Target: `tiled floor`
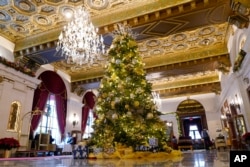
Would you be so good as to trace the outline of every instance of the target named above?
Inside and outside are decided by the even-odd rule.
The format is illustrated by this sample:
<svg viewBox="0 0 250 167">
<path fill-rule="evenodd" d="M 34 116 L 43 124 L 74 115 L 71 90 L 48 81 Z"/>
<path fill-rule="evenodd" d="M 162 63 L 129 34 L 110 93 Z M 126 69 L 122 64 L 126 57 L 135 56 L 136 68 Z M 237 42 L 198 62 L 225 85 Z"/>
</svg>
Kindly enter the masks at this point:
<svg viewBox="0 0 250 167">
<path fill-rule="evenodd" d="M 155 159 L 128 159 L 124 160 L 114 159 L 110 160 L 106 159 L 98 159 L 94 160 L 88 159 L 73 159 L 72 156 L 55 156 L 45 157 L 23 158 L 18 158 L 0 159 L 0 166 L 3 167 L 45 167 L 78 167 L 82 166 L 87 167 L 229 167 L 229 151 L 205 150 L 196 150 L 192 152 L 190 151 L 184 151 L 183 156 L 175 159 L 163 159 L 159 160 Z"/>
</svg>

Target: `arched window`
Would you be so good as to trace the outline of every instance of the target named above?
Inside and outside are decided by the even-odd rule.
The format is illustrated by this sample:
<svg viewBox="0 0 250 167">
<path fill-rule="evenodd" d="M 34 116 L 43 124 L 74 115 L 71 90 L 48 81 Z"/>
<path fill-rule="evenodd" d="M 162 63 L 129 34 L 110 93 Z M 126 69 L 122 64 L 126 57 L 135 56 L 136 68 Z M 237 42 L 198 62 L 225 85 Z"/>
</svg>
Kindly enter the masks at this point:
<svg viewBox="0 0 250 167">
<path fill-rule="evenodd" d="M 66 121 L 67 109 L 67 93 L 65 85 L 63 81 L 59 75 L 56 72 L 52 71 L 44 71 L 38 78 L 42 81 L 35 91 L 34 96 L 33 102 L 32 111 L 39 110 L 44 111 L 48 109 L 47 107 L 52 104 L 54 103 L 54 107 L 55 109 L 53 110 L 57 118 L 58 124 L 58 128 L 60 132 L 60 136 L 62 136 L 65 132 Z M 36 115 L 32 117 L 31 124 L 31 132 L 34 136 L 34 131 L 37 129 L 40 122 L 41 115 Z"/>
</svg>

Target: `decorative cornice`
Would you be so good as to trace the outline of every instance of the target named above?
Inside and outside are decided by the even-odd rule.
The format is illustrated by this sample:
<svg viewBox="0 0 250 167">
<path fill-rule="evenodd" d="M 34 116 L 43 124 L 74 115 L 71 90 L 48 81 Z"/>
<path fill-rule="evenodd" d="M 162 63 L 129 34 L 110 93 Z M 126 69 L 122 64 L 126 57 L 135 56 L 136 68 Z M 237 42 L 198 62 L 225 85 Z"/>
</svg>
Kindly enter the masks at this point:
<svg viewBox="0 0 250 167">
<path fill-rule="evenodd" d="M 156 91 L 166 89 L 175 89 L 189 86 L 202 85 L 208 84 L 211 83 L 215 83 L 220 82 L 219 77 L 217 72 L 210 72 L 205 73 L 202 73 L 194 75 L 186 76 L 180 76 L 173 78 L 171 79 L 173 80 L 165 79 L 164 78 L 160 81 L 151 82 L 153 85 L 153 90 Z"/>
</svg>

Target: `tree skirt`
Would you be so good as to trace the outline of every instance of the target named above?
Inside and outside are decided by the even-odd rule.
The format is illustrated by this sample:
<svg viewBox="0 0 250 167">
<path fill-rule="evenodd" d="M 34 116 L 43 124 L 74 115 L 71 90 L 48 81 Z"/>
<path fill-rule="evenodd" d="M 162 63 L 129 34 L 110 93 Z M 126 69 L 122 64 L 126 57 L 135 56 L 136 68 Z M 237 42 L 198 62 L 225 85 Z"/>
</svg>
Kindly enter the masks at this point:
<svg viewBox="0 0 250 167">
<path fill-rule="evenodd" d="M 163 158 L 164 159 L 168 158 L 175 159 L 175 158 L 178 159 L 182 157 L 182 152 L 178 150 L 173 150 L 169 153 L 165 152 L 144 152 L 140 151 L 132 152 L 124 150 L 118 150 L 112 153 L 107 153 L 103 152 L 95 153 L 97 154 L 91 153 L 89 154 L 89 158 L 106 159 L 142 159 L 146 159 L 150 158 L 159 159 Z"/>
</svg>

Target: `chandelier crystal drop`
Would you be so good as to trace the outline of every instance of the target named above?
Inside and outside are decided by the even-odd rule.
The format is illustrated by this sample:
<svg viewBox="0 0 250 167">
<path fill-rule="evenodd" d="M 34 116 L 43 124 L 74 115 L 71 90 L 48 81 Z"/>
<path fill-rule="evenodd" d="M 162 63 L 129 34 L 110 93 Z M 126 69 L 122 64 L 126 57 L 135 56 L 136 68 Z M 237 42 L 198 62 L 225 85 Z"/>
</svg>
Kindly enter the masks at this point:
<svg viewBox="0 0 250 167">
<path fill-rule="evenodd" d="M 105 47 L 103 43 L 103 38 L 97 34 L 99 28 L 95 28 L 90 19 L 90 16 L 88 12 L 82 7 L 77 7 L 74 13 L 72 20 L 65 26 L 64 27 L 59 37 L 57 45 L 57 51 L 62 50 L 62 53 L 65 57 L 68 63 L 75 63 L 79 65 L 88 64 L 93 64 L 98 58 L 98 56 L 106 54 L 105 53 Z"/>
</svg>

